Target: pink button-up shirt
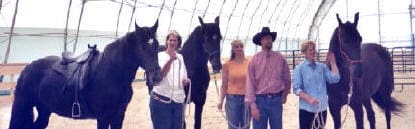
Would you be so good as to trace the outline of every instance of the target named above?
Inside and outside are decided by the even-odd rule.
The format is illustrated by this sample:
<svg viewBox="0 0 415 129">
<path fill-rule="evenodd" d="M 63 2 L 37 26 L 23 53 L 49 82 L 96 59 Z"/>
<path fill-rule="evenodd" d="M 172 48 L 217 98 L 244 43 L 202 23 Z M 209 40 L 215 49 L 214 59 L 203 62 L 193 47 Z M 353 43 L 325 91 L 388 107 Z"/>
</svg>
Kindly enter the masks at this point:
<svg viewBox="0 0 415 129">
<path fill-rule="evenodd" d="M 248 70 L 246 84 L 246 94 L 245 101 L 252 105 L 255 104 L 256 95 L 258 94 L 277 93 L 282 91 L 289 94 L 291 87 L 291 77 L 288 65 L 286 60 L 279 52 L 273 51 L 261 51 L 253 56 L 248 66 Z"/>
</svg>

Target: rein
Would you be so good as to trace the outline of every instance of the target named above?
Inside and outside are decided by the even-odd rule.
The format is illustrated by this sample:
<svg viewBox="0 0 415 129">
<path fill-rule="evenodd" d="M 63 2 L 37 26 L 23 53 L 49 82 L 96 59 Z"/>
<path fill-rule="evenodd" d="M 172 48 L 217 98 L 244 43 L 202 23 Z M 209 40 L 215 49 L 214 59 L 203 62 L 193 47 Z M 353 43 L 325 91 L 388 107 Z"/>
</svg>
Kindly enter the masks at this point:
<svg viewBox="0 0 415 129">
<path fill-rule="evenodd" d="M 349 57 L 345 51 L 343 51 L 342 43 L 343 45 L 341 33 L 340 29 L 341 29 L 339 26 L 338 31 L 339 32 L 338 37 L 339 43 L 341 55 L 345 58 L 348 66 L 349 74 L 349 87 L 350 87 L 348 95 L 348 100 L 347 104 L 349 105 L 350 104 L 350 100 L 351 96 L 353 93 L 353 72 L 354 72 L 352 68 L 352 64 L 360 63 L 363 61 L 361 60 L 354 60 Z"/>
</svg>

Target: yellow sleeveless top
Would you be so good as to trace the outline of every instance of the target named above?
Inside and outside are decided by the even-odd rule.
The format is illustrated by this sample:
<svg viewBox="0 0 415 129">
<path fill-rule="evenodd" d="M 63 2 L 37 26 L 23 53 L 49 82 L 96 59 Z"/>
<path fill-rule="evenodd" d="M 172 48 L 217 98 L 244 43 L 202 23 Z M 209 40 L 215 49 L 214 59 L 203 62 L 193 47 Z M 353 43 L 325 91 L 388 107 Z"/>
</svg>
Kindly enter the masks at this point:
<svg viewBox="0 0 415 129">
<path fill-rule="evenodd" d="M 223 65 L 223 70 L 224 72 L 228 72 L 228 86 L 226 92 L 227 94 L 238 95 L 245 95 L 245 91 L 246 79 L 249 61 L 248 59 L 243 59 L 245 60 L 241 63 L 237 63 L 233 61 L 229 61 Z"/>
</svg>

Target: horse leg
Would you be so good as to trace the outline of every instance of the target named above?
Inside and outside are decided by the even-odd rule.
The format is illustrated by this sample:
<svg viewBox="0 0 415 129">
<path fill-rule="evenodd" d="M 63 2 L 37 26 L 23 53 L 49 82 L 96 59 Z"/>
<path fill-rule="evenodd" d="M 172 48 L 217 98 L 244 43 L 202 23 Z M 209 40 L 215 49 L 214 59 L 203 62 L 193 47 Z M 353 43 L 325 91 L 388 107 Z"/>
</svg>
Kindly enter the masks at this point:
<svg viewBox="0 0 415 129">
<path fill-rule="evenodd" d="M 196 104 L 195 102 L 195 122 L 194 129 L 201 129 L 201 118 L 203 110 L 203 108 L 204 104 L 199 104 L 201 103 Z"/>
<path fill-rule="evenodd" d="M 19 94 L 19 90 L 15 92 L 15 97 L 12 108 L 11 117 L 9 125 L 9 129 L 29 129 L 33 128 L 33 118 L 34 120 L 33 106 L 31 102 L 29 101 L 30 99 L 22 94 Z"/>
<path fill-rule="evenodd" d="M 367 114 L 367 118 L 370 124 L 370 129 L 374 129 L 376 128 L 375 125 L 376 121 L 375 120 L 375 113 L 374 113 L 370 99 L 366 101 L 363 103 L 363 104 L 366 110 Z"/>
<path fill-rule="evenodd" d="M 361 103 L 355 103 L 357 102 L 353 103 L 353 101 L 350 105 L 354 112 L 355 119 L 356 125 L 356 129 L 364 129 L 363 122 L 363 108 Z"/>
<path fill-rule="evenodd" d="M 35 125 L 34 124 L 35 128 L 36 129 L 45 129 L 47 127 L 49 120 L 49 118 L 51 114 L 51 112 L 47 110 L 44 106 L 40 105 L 39 105 L 37 106 L 36 107 L 38 113 L 38 117 L 36 118 Z"/>
<path fill-rule="evenodd" d="M 195 104 L 195 122 L 194 129 L 201 129 L 201 121 L 203 109 L 204 103 L 205 105 L 206 97 L 206 93 L 204 93 L 200 94 L 200 96 L 199 101 L 194 102 Z"/>
<path fill-rule="evenodd" d="M 111 128 L 112 129 L 121 129 L 122 127 L 123 122 L 125 114 L 123 113 L 122 113 L 118 115 L 115 115 L 113 119 L 112 119 L 110 124 Z"/>
<path fill-rule="evenodd" d="M 387 129 L 391 129 L 391 123 L 390 125 L 391 117 L 391 111 L 388 109 L 386 109 L 385 112 L 386 121 L 387 125 Z"/>
<path fill-rule="evenodd" d="M 340 129 L 341 125 L 341 108 L 343 105 L 339 103 L 329 102 L 329 110 L 331 115 L 333 119 L 334 125 L 334 129 Z"/>
<path fill-rule="evenodd" d="M 376 104 L 377 103 L 379 107 L 381 107 L 385 113 L 386 122 L 387 126 L 387 129 L 390 129 L 391 127 L 390 120 L 391 122 L 391 112 L 393 108 L 399 107 L 399 104 L 393 101 L 391 94 L 392 90 L 387 88 L 393 88 L 393 83 L 389 81 L 385 81 L 384 79 L 384 83 L 381 85 L 380 85 L 378 90 L 372 97 L 372 98 Z"/>
<path fill-rule="evenodd" d="M 98 118 L 97 121 L 97 129 L 109 129 L 109 122 L 108 118 L 102 117 L 104 118 Z"/>
</svg>

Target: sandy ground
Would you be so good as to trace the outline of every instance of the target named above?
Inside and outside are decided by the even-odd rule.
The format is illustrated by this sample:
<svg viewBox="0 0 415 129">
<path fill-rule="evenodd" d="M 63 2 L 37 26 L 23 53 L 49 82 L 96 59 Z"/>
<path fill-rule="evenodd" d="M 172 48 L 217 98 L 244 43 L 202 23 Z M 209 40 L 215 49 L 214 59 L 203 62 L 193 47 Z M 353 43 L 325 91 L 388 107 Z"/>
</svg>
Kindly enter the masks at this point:
<svg viewBox="0 0 415 129">
<path fill-rule="evenodd" d="M 152 129 L 152 125 L 150 117 L 148 102 L 149 98 L 147 90 L 142 83 L 134 83 L 134 93 L 133 98 L 128 107 L 123 125 L 123 129 Z M 415 129 L 415 101 L 411 100 L 411 99 L 415 98 L 415 86 L 408 86 L 401 92 L 397 91 L 392 95 L 400 101 L 406 104 L 404 111 L 398 115 L 392 115 L 392 128 L 397 129 Z M 213 80 L 208 90 L 208 95 L 206 104 L 204 107 L 205 109 L 203 113 L 202 126 L 203 129 L 227 129 L 227 123 L 221 112 L 216 109 L 216 105 L 218 101 L 218 97 Z M 96 120 L 74 120 L 69 118 L 65 118 L 52 114 L 49 124 L 48 129 L 92 129 L 96 128 Z M 287 103 L 284 105 L 283 120 L 283 125 L 284 129 L 298 129 L 298 97 L 290 93 Z M 8 99 L 9 97 L 2 96 L 0 99 L 0 129 L 7 129 L 9 122 L 11 110 L 11 103 Z M 385 129 L 386 127 L 384 115 L 378 107 L 374 105 L 377 120 L 376 127 L 379 129 Z M 350 108 L 347 117 L 342 116 L 342 120 L 346 119 L 344 127 L 346 129 L 351 129 L 355 128 L 354 119 L 352 112 Z M 188 117 L 186 117 L 189 129 L 193 128 L 193 113 L 194 109 L 192 104 L 190 115 L 187 108 L 186 113 Z M 326 126 L 329 129 L 334 127 L 330 115 L 328 115 L 328 120 Z M 365 128 L 369 128 L 367 119 L 365 122 Z M 345 106 L 343 109 L 343 115 L 347 111 Z"/>
</svg>

